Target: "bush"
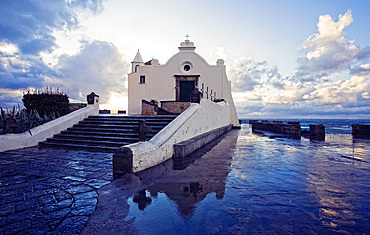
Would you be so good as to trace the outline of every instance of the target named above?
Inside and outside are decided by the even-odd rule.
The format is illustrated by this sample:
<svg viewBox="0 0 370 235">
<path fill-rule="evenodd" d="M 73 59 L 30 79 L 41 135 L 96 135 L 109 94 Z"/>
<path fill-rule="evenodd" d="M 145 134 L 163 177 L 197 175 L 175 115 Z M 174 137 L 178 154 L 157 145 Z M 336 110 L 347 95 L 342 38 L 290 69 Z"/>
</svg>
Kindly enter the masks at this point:
<svg viewBox="0 0 370 235">
<path fill-rule="evenodd" d="M 24 93 L 22 100 L 28 114 L 36 111 L 42 117 L 46 115 L 49 116 L 53 114 L 57 114 L 59 116 L 65 115 L 65 114 L 69 113 L 69 98 L 66 94 L 60 93 L 58 87 L 55 93 L 52 92 L 52 89 L 49 90 L 47 86 L 46 91 L 34 90 L 32 93 L 30 90 L 26 93 Z"/>
</svg>

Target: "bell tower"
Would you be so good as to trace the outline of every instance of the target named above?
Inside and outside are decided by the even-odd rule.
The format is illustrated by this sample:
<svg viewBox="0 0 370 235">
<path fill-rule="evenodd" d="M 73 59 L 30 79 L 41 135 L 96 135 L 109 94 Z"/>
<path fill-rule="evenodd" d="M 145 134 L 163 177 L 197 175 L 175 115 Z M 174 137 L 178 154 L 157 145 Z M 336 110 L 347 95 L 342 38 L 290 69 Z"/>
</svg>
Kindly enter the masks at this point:
<svg viewBox="0 0 370 235">
<path fill-rule="evenodd" d="M 143 66 L 144 64 L 143 60 L 140 53 L 139 48 L 137 52 L 137 53 L 134 59 L 131 63 L 132 64 L 132 68 L 131 73 L 133 73 L 137 72 L 137 67 L 139 66 Z"/>
</svg>

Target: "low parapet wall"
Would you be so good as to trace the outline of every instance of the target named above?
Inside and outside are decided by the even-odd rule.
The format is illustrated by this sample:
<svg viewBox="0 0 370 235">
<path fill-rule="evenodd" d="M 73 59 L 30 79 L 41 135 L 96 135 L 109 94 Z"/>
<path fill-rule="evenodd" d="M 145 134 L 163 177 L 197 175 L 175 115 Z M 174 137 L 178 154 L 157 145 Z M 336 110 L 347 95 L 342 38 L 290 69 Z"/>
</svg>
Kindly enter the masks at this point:
<svg viewBox="0 0 370 235">
<path fill-rule="evenodd" d="M 190 107 L 163 129 L 149 141 L 136 143 L 122 147 L 118 150 L 116 152 L 113 157 L 113 173 L 116 178 L 126 173 L 135 173 L 154 166 L 171 158 L 174 153 L 174 149 L 173 145 L 213 130 L 230 125 L 230 118 L 229 105 L 225 103 L 216 103 L 202 98 L 200 104 L 192 103 Z"/>
<path fill-rule="evenodd" d="M 72 126 L 87 117 L 93 115 L 99 115 L 99 104 L 93 104 L 83 108 L 75 111 L 71 113 L 31 129 L 32 136 L 28 131 L 23 133 L 13 134 L 0 135 L 0 152 L 22 148 L 30 147 L 35 146 L 40 142 L 44 141 L 48 138 L 50 138 L 55 134 L 59 133 L 64 130 Z"/>
<path fill-rule="evenodd" d="M 309 128 L 310 138 L 313 139 L 321 140 L 325 140 L 325 126 L 322 124 L 309 124 Z"/>
<path fill-rule="evenodd" d="M 249 123 L 252 124 L 252 131 L 260 130 L 265 131 L 276 133 L 279 133 L 295 137 L 300 137 L 301 135 L 301 127 L 299 122 L 291 122 L 285 123 L 281 121 L 275 121 L 271 122 L 263 120 L 263 121 L 254 120 L 250 120 Z"/>
<path fill-rule="evenodd" d="M 205 133 L 194 137 L 190 139 L 181 142 L 174 145 L 174 154 L 173 158 L 176 159 L 181 159 L 191 154 L 201 148 L 207 144 L 223 135 L 227 132 L 232 129 L 232 125 L 230 124 L 229 126 L 225 126 Z"/>
<path fill-rule="evenodd" d="M 370 138 L 370 125 L 360 124 L 353 124 L 352 127 L 352 133 L 353 137 L 358 138 Z"/>
</svg>

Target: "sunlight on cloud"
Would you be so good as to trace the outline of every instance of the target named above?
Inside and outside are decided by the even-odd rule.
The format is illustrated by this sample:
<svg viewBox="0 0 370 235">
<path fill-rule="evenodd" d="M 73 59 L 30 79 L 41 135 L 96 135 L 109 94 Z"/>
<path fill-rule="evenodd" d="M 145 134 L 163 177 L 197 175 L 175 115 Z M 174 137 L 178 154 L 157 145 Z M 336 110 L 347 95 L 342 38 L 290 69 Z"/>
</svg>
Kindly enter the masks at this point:
<svg viewBox="0 0 370 235">
<path fill-rule="evenodd" d="M 103 104 L 100 105 L 100 109 L 115 110 L 127 110 L 128 103 L 126 94 L 122 94 L 113 92 L 110 97 L 107 103 Z"/>
<path fill-rule="evenodd" d="M 224 47 L 218 47 L 217 52 L 216 51 L 217 58 L 226 60 L 226 52 Z"/>
<path fill-rule="evenodd" d="M 354 21 L 350 10 L 339 16 L 338 21 L 334 21 L 330 15 L 321 15 L 317 26 L 319 31 L 311 36 L 301 45 L 306 51 L 306 56 L 297 59 L 297 71 L 292 76 L 281 77 L 278 68 L 271 66 L 266 62 L 259 62 L 249 58 L 240 58 L 231 65 L 228 72 L 228 76 L 232 83 L 233 94 L 238 112 L 246 116 L 303 115 L 329 115 L 343 113 L 352 113 L 370 115 L 370 109 L 360 107 L 367 107 L 370 96 L 369 92 L 370 88 L 368 81 L 370 70 L 370 64 L 365 62 L 370 53 L 369 49 L 354 45 L 354 40 L 350 41 L 346 39 L 344 29 Z"/>
<path fill-rule="evenodd" d="M 6 55 L 13 55 L 19 52 L 19 49 L 17 45 L 11 43 L 1 42 L 0 43 L 0 53 L 2 53 Z"/>
<path fill-rule="evenodd" d="M 347 50 L 345 54 L 352 51 L 353 52 L 349 54 L 356 54 L 358 51 L 357 47 L 353 45 L 353 41 L 349 41 L 344 38 L 344 34 L 343 30 L 353 22 L 353 21 L 350 9 L 345 15 L 339 15 L 339 19 L 336 23 L 330 15 L 323 15 L 319 17 L 319 21 L 317 25 L 319 33 L 313 35 L 308 38 L 303 44 L 303 48 L 311 50 L 307 54 L 307 58 L 310 60 L 314 58 L 318 58 L 328 53 L 339 52 L 343 52 L 336 50 L 342 47 Z M 344 59 L 347 57 L 342 54 L 336 54 L 337 59 Z"/>
<path fill-rule="evenodd" d="M 62 89 L 68 91 L 69 96 L 75 99 L 85 99 L 86 95 L 93 91 L 100 96 L 100 100 L 101 104 L 107 103 L 114 92 L 122 95 L 127 93 L 126 76 L 129 70 L 129 64 L 125 61 L 123 56 L 113 44 L 105 42 L 95 41 L 85 43 L 85 44 L 79 53 L 73 56 L 69 56 L 65 55 L 61 56 L 55 68 L 62 76 L 55 81 Z"/>
<path fill-rule="evenodd" d="M 17 89 L 12 89 L 0 88 L 0 102 L 2 105 L 0 106 L 4 109 L 8 108 L 12 108 L 14 104 L 21 104 L 20 99 L 21 98 L 23 94 L 23 90 Z"/>
<path fill-rule="evenodd" d="M 247 101 L 258 101 L 262 98 L 259 95 L 252 91 L 253 92 L 234 92 L 232 93 L 235 105 L 236 104 L 242 104 Z"/>
<path fill-rule="evenodd" d="M 368 69 L 369 71 L 370 67 L 370 64 L 364 64 L 360 66 L 361 68 Z"/>
<path fill-rule="evenodd" d="M 357 55 L 361 52 L 360 48 L 354 45 L 354 40 L 350 41 L 346 39 L 344 29 L 354 21 L 350 10 L 345 14 L 340 16 L 337 22 L 334 21 L 330 15 L 323 15 L 319 17 L 319 21 L 317 25 L 319 32 L 312 35 L 302 44 L 302 48 L 308 52 L 305 57 L 297 58 L 298 69 L 293 77 L 297 82 L 307 82 L 320 81 L 321 78 L 326 77 L 335 72 L 339 72 L 348 69 L 355 59 Z"/>
<path fill-rule="evenodd" d="M 40 56 L 44 62 L 46 64 L 50 67 L 51 67 L 55 66 L 58 62 L 60 56 L 65 55 L 72 56 L 78 54 L 81 48 L 83 39 L 81 36 L 81 30 L 77 29 L 73 31 L 63 30 L 55 30 L 52 34 L 55 38 L 55 42 L 56 46 L 52 52 L 42 52 L 41 51 Z"/>
<path fill-rule="evenodd" d="M 232 83 L 232 87 L 233 91 L 251 91 L 261 86 L 270 86 L 278 88 L 282 88 L 282 84 L 280 83 L 281 77 L 277 67 L 271 66 L 265 61 L 261 62 L 256 61 L 251 58 L 242 57 L 234 61 L 234 64 L 229 67 L 228 71 L 228 76 Z"/>
<path fill-rule="evenodd" d="M 318 99 L 318 102 L 322 104 L 330 104 L 351 103 L 355 103 L 359 101 L 358 99 L 360 98 L 362 93 L 370 90 L 370 84 L 366 83 L 367 77 L 365 76 L 360 76 L 354 75 L 348 80 L 342 81 L 338 81 L 334 83 L 321 85 L 317 87 L 315 91 L 307 95 L 306 99 L 311 100 Z"/>
</svg>

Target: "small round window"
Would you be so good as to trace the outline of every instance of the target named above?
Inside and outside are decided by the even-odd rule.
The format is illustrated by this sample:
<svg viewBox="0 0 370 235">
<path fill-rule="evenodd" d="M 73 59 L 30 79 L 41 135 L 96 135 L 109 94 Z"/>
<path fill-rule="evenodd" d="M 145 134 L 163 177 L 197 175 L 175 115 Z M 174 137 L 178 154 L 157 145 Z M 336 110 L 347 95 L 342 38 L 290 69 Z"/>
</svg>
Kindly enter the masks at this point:
<svg viewBox="0 0 370 235">
<path fill-rule="evenodd" d="M 184 68 L 185 71 L 189 71 L 190 70 L 190 66 L 189 65 L 185 65 Z"/>
<path fill-rule="evenodd" d="M 193 64 L 189 61 L 184 61 L 183 63 L 179 64 L 179 67 L 178 68 L 180 73 L 185 74 L 190 74 L 193 70 Z"/>
</svg>

